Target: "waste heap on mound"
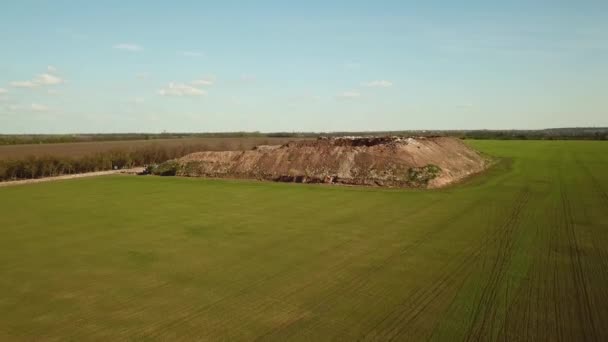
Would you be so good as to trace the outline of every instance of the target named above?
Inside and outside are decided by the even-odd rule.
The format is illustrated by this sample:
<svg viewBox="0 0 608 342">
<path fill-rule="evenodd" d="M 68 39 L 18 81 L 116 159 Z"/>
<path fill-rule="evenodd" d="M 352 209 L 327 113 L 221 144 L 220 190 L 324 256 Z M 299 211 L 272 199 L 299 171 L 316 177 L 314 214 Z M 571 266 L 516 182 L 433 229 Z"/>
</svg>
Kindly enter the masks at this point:
<svg viewBox="0 0 608 342">
<path fill-rule="evenodd" d="M 341 137 L 289 142 L 288 144 L 272 146 L 268 145 L 259 146 L 250 151 L 198 152 L 169 162 L 176 175 L 194 177 L 208 177 L 254 179 L 302 183 L 327 183 L 357 185 L 436 188 L 458 181 L 470 175 L 485 170 L 488 161 L 481 155 L 458 139 L 446 137 L 419 137 L 413 138 L 391 137 Z"/>
</svg>

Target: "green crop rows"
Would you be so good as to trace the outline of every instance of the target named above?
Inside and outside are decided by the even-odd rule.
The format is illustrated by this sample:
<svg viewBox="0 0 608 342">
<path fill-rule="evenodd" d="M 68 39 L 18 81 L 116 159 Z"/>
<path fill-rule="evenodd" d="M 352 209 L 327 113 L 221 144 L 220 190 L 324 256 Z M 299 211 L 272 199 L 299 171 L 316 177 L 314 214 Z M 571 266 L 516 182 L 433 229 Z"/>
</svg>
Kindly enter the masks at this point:
<svg viewBox="0 0 608 342">
<path fill-rule="evenodd" d="M 0 188 L 0 340 L 277 340 L 318 340 L 493 341 L 502 340 L 555 341 L 608 341 L 608 142 L 474 141 L 472 146 L 500 160 L 493 169 L 464 183 L 444 190 L 425 191 L 155 177 L 114 176 Z"/>
</svg>

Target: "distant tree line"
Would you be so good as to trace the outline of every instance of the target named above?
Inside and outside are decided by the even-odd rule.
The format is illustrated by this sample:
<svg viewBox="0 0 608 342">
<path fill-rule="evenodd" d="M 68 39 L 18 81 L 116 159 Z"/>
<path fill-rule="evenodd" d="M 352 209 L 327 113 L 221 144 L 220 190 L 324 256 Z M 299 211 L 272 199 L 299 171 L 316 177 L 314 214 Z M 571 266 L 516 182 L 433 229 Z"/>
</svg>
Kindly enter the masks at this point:
<svg viewBox="0 0 608 342">
<path fill-rule="evenodd" d="M 270 137 L 269 134 L 254 132 L 221 132 L 219 133 L 121 133 L 99 134 L 38 134 L 14 135 L 0 134 L 0 145 L 41 144 L 66 143 L 86 142 L 109 141 L 149 140 L 160 139 L 200 138 L 231 138 L 254 137 Z"/>
<path fill-rule="evenodd" d="M 482 139 L 505 140 L 608 140 L 608 128 L 563 128 L 561 129 L 531 130 L 479 130 L 454 132 L 454 136 L 460 137 L 464 139 Z"/>
<path fill-rule="evenodd" d="M 157 145 L 143 147 L 130 151 L 116 150 L 98 153 L 83 157 L 76 158 L 53 156 L 30 157 L 17 160 L 0 160 L 0 181 L 38 178 L 115 169 L 120 169 L 161 163 L 168 160 L 180 157 L 193 152 L 204 150 L 204 146 L 196 145 L 172 146 L 168 147 Z"/>
<path fill-rule="evenodd" d="M 349 136 L 390 135 L 413 136 L 453 136 L 465 139 L 533 140 L 608 140 L 608 128 L 601 127 L 599 128 L 565 128 L 534 130 L 409 130 L 387 131 L 339 132 L 276 132 L 272 133 L 250 132 L 193 133 L 132 133 L 98 134 L 48 135 L 0 135 L 0 145 L 33 144 L 84 142 L 97 141 L 113 141 L 194 138 L 232 138 L 255 137 L 282 138 L 309 138 L 323 136 Z"/>
</svg>

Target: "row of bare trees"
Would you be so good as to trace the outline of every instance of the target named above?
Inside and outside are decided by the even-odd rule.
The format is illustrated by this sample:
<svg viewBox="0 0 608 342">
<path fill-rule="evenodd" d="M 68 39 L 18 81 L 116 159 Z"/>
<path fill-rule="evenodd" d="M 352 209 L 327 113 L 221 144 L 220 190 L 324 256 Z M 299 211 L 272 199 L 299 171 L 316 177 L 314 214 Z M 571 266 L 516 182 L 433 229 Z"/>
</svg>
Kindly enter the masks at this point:
<svg viewBox="0 0 608 342">
<path fill-rule="evenodd" d="M 57 156 L 33 156 L 17 160 L 0 160 L 0 181 L 48 177 L 69 174 L 128 168 L 161 163 L 168 160 L 180 157 L 193 152 L 207 150 L 207 146 L 203 144 L 191 145 L 168 146 L 156 145 L 143 147 L 132 150 L 115 150 L 97 153 L 87 156 L 77 158 Z"/>
</svg>

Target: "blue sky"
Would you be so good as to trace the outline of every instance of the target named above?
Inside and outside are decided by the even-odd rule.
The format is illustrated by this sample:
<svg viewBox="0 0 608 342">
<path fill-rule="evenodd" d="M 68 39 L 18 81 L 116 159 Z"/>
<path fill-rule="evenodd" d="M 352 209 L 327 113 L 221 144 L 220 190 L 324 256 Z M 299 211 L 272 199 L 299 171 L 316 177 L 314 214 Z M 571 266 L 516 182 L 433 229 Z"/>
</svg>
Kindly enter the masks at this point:
<svg viewBox="0 0 608 342">
<path fill-rule="evenodd" d="M 6 1 L 0 7 L 0 133 L 148 132 L 173 131 L 301 131 L 429 129 L 532 128 L 575 126 L 608 126 L 608 1 L 425 1 L 303 1 L 299 2 L 277 1 Z"/>
</svg>

